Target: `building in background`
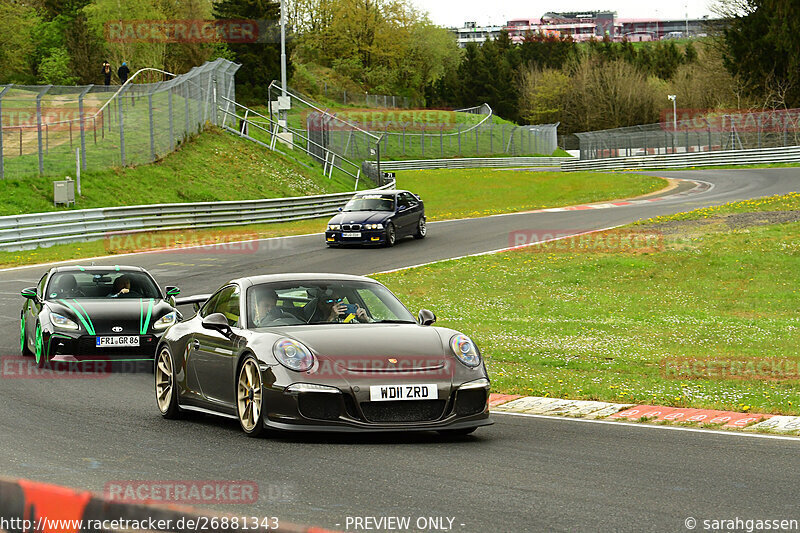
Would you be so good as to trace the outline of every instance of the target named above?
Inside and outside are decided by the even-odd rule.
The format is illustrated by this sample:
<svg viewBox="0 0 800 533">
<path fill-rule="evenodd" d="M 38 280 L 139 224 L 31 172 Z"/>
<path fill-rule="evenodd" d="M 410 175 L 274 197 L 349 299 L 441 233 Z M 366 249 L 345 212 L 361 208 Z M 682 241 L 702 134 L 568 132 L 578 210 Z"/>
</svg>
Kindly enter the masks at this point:
<svg viewBox="0 0 800 533">
<path fill-rule="evenodd" d="M 593 11 L 591 12 L 548 12 L 538 18 L 508 20 L 505 26 L 478 26 L 476 22 L 466 22 L 463 28 L 451 29 L 457 36 L 459 46 L 463 48 L 469 42 L 483 43 L 489 38 L 496 38 L 502 30 L 506 30 L 514 42 L 521 43 L 527 33 L 542 34 L 559 37 L 571 35 L 574 40 L 579 42 L 608 37 L 615 41 L 620 41 L 626 38 L 630 41 L 653 41 L 673 38 L 696 37 L 705 36 L 710 26 L 719 21 L 705 17 L 698 19 L 660 20 L 653 18 L 646 19 L 618 18 L 615 11 Z"/>
</svg>

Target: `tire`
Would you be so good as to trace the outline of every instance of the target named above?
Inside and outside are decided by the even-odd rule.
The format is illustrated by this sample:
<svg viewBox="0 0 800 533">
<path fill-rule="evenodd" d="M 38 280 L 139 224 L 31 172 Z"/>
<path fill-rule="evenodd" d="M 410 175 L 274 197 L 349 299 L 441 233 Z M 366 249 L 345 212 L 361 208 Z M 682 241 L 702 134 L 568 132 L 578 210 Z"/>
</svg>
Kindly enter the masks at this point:
<svg viewBox="0 0 800 533">
<path fill-rule="evenodd" d="M 24 312 L 21 316 L 20 325 L 20 340 L 21 354 L 24 356 L 32 356 L 33 354 L 27 345 L 27 338 L 25 330 L 25 316 Z"/>
<path fill-rule="evenodd" d="M 180 418 L 182 412 L 178 404 L 177 391 L 174 367 L 174 363 L 169 349 L 166 345 L 161 347 L 154 361 L 154 388 L 156 399 L 156 403 L 163 418 L 168 419 L 175 419 Z"/>
<path fill-rule="evenodd" d="M 237 418 L 243 431 L 250 437 L 259 437 L 265 433 L 263 417 L 263 384 L 258 363 L 253 355 L 249 354 L 244 357 L 237 373 L 236 390 L 236 396 Z"/>
<path fill-rule="evenodd" d="M 416 239 L 421 239 L 425 238 L 427 230 L 425 217 L 420 217 L 418 222 L 416 231 L 413 236 Z"/>
<path fill-rule="evenodd" d="M 454 438 L 452 437 L 460 437 L 468 435 L 472 433 L 477 430 L 477 427 L 473 427 L 469 428 L 465 428 L 446 430 L 441 430 L 437 432 L 444 437 Z"/>
<path fill-rule="evenodd" d="M 393 224 L 391 222 L 386 225 L 386 234 L 385 247 L 392 247 L 396 242 L 397 237 L 396 230 Z"/>
<path fill-rule="evenodd" d="M 43 336 L 40 323 L 37 322 L 35 332 L 35 350 L 34 354 L 37 367 L 41 369 L 45 368 L 49 368 L 50 364 L 49 356 L 43 342 Z"/>
</svg>

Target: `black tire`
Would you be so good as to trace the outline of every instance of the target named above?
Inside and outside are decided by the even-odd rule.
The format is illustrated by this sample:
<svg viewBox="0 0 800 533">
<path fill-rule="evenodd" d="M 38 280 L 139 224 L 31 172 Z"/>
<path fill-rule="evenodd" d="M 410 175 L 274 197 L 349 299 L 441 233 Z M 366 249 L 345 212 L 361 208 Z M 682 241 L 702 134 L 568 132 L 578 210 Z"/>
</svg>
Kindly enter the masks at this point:
<svg viewBox="0 0 800 533">
<path fill-rule="evenodd" d="M 258 362 L 252 354 L 247 354 L 242 360 L 237 370 L 237 377 L 235 385 L 237 416 L 242 431 L 250 437 L 256 438 L 266 434 L 263 416 L 263 385 Z M 257 409 L 257 413 L 252 412 Z"/>
<path fill-rule="evenodd" d="M 446 430 L 442 430 L 438 431 L 439 434 L 445 437 L 451 438 L 456 437 L 460 437 L 468 435 L 472 433 L 477 430 L 477 427 L 473 427 L 469 428 L 454 429 Z"/>
<path fill-rule="evenodd" d="M 385 247 L 392 247 L 396 242 L 397 237 L 396 230 L 393 224 L 389 222 L 386 227 L 386 232 Z"/>
<path fill-rule="evenodd" d="M 179 406 L 174 366 L 174 361 L 168 348 L 165 344 L 159 350 L 154 360 L 153 370 L 154 376 L 154 388 L 156 399 L 156 403 L 163 418 L 168 419 L 179 419 L 182 415 L 182 411 Z"/>
<path fill-rule="evenodd" d="M 50 368 L 50 362 L 49 355 L 43 340 L 43 334 L 41 329 L 41 325 L 37 322 L 35 330 L 35 345 L 36 349 L 34 353 L 37 367 L 41 369 Z"/>
<path fill-rule="evenodd" d="M 34 355 L 32 351 L 28 347 L 27 341 L 28 341 L 27 335 L 25 329 L 25 316 L 24 311 L 21 316 L 20 323 L 20 340 L 21 352 L 22 356 L 30 357 Z"/>
<path fill-rule="evenodd" d="M 425 217 L 420 217 L 419 222 L 418 220 L 417 228 L 413 236 L 416 239 L 421 239 L 425 238 L 427 231 L 426 225 L 426 221 Z"/>
</svg>

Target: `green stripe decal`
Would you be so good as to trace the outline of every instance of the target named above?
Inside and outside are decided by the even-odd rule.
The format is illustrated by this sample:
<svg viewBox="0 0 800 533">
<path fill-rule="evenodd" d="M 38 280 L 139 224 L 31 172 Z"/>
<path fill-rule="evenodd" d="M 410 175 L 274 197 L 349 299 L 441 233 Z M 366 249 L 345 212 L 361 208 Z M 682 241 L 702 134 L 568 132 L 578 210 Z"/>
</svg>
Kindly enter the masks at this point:
<svg viewBox="0 0 800 533">
<path fill-rule="evenodd" d="M 73 299 L 73 302 L 79 307 L 80 307 L 83 312 L 84 313 L 89 324 L 89 328 L 87 328 L 87 332 L 88 330 L 90 334 L 94 336 L 96 334 L 90 317 L 88 313 L 77 300 Z"/>
<path fill-rule="evenodd" d="M 144 316 L 144 310 L 143 308 L 144 300 L 140 300 L 140 334 L 144 336 L 147 332 L 151 317 L 154 304 L 154 300 L 149 298 L 148 308 L 146 318 Z"/>
<path fill-rule="evenodd" d="M 65 300 L 61 298 L 60 302 L 71 310 L 78 317 L 80 321 L 83 325 L 88 333 L 93 336 L 96 334 L 90 320 L 87 323 L 88 315 L 84 318 L 83 314 Z M 77 304 L 77 300 L 73 300 L 76 304 Z"/>
</svg>

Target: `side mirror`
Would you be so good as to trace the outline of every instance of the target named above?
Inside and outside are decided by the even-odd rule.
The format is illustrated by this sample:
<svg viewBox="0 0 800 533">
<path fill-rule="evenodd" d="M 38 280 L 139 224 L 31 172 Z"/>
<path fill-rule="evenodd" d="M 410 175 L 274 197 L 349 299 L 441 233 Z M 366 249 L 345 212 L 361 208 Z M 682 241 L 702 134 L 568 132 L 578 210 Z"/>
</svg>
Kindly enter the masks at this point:
<svg viewBox="0 0 800 533">
<path fill-rule="evenodd" d="M 435 314 L 431 311 L 426 309 L 421 309 L 418 315 L 418 321 L 420 325 L 427 326 L 431 326 L 436 322 L 436 318 Z"/>
<path fill-rule="evenodd" d="M 38 300 L 37 291 L 36 287 L 29 287 L 31 288 L 26 288 L 21 291 L 21 295 L 25 298 L 29 300 L 37 301 Z"/>
<path fill-rule="evenodd" d="M 202 326 L 207 329 L 218 331 L 224 335 L 228 336 L 231 332 L 231 329 L 227 319 L 222 313 L 213 313 L 202 319 Z"/>
<path fill-rule="evenodd" d="M 166 296 L 168 297 L 172 297 L 180 295 L 181 291 L 179 287 L 173 286 L 166 286 L 165 288 Z"/>
</svg>

